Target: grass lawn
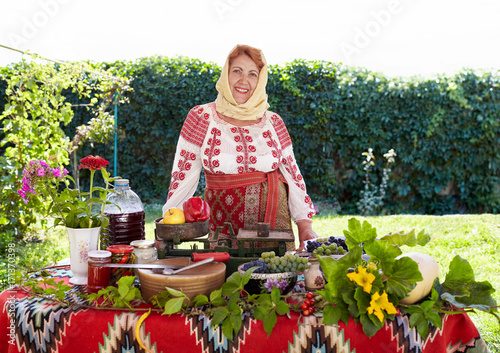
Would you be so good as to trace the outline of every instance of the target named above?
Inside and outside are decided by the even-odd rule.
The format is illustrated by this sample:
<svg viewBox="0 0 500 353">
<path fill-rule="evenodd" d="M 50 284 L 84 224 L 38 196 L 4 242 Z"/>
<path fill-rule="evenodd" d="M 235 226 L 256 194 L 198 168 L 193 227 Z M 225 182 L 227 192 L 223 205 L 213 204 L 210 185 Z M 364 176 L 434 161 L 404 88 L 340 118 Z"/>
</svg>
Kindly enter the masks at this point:
<svg viewBox="0 0 500 353">
<path fill-rule="evenodd" d="M 428 253 L 438 261 L 441 267 L 441 281 L 443 281 L 452 257 L 459 255 L 468 260 L 475 272 L 477 281 L 489 281 L 497 291 L 492 295 L 500 304 L 500 215 L 482 214 L 480 215 L 420 216 L 416 215 L 404 215 L 369 217 L 356 217 L 361 221 L 366 220 L 377 229 L 378 236 L 401 231 L 407 232 L 413 229 L 418 232 L 424 230 L 431 235 L 431 242 L 424 247 L 404 248 L 403 251 L 416 251 Z M 31 264 L 36 267 L 48 265 L 69 256 L 68 244 L 64 234 L 60 232 L 48 235 L 44 242 L 29 242 L 18 245 L 18 256 L 20 265 L 26 267 Z M 492 353 L 500 353 L 500 325 L 493 316 L 481 313 L 470 315 Z M 348 220 L 353 216 L 340 216 L 321 214 L 315 217 L 314 228 L 320 237 L 324 237 L 332 235 L 343 235 L 343 230 L 347 228 Z M 146 205 L 146 233 L 148 239 L 154 239 L 154 219 L 161 217 L 161 205 Z"/>
</svg>

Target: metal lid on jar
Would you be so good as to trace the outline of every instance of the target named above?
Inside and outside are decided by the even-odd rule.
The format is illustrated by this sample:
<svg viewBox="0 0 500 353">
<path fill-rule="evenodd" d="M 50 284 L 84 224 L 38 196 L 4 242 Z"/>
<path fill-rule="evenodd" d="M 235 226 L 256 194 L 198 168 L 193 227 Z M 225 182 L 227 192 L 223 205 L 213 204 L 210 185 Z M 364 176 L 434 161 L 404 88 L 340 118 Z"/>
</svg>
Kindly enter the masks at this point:
<svg viewBox="0 0 500 353">
<path fill-rule="evenodd" d="M 132 246 L 128 245 L 112 245 L 108 247 L 107 248 L 106 250 L 116 254 L 117 253 L 128 253 L 132 252 L 134 248 Z"/>
<path fill-rule="evenodd" d="M 88 253 L 89 258 L 94 258 L 99 259 L 111 257 L 112 253 L 110 251 L 104 250 L 93 250 Z"/>
<path fill-rule="evenodd" d="M 149 248 L 154 247 L 155 243 L 154 241 L 150 240 L 134 240 L 129 244 L 135 248 Z"/>
</svg>

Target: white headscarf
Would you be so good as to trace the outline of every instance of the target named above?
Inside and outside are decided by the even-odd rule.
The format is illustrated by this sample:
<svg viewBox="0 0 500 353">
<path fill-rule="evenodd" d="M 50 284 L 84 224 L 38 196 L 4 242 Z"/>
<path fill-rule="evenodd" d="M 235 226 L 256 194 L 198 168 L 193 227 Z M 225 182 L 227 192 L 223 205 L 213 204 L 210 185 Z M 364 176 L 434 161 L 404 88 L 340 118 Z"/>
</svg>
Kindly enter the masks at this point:
<svg viewBox="0 0 500 353">
<path fill-rule="evenodd" d="M 266 88 L 267 82 L 267 63 L 261 50 L 245 45 L 238 45 L 232 49 L 227 58 L 219 79 L 216 84 L 216 88 L 219 93 L 215 102 L 217 112 L 228 117 L 240 120 L 257 120 L 261 118 L 269 107 L 267 100 Z M 228 80 L 230 65 L 229 61 L 231 56 L 234 52 L 244 50 L 251 52 L 258 52 L 264 65 L 260 71 L 257 85 L 252 95 L 246 103 L 239 104 L 235 101 L 232 95 Z"/>
</svg>

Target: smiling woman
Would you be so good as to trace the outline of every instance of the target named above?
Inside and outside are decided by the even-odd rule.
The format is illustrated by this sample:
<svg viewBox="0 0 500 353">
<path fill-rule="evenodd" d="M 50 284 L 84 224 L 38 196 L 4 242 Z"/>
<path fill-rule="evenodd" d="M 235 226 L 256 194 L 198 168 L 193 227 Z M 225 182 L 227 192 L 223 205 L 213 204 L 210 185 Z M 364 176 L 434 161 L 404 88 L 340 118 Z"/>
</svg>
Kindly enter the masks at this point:
<svg viewBox="0 0 500 353">
<path fill-rule="evenodd" d="M 243 104 L 247 102 L 254 92 L 258 82 L 259 74 L 259 70 L 255 62 L 250 57 L 245 54 L 239 54 L 231 63 L 229 75 L 229 84 L 234 100 L 239 104 Z"/>
<path fill-rule="evenodd" d="M 182 128 L 177 148 L 167 201 L 163 208 L 164 214 L 173 208 L 182 208 L 183 202 L 193 196 L 198 184 L 200 173 L 204 172 L 206 181 L 205 200 L 211 208 L 210 227 L 210 237 L 214 237 L 217 230 L 219 239 L 229 239 L 232 232 L 224 225 L 229 222 L 236 235 L 240 228 L 255 230 L 259 222 L 268 223 L 271 229 L 292 229 L 291 220 L 296 222 L 299 233 L 299 250 L 303 249 L 303 241 L 318 237 L 312 228 L 313 204 L 306 191 L 306 186 L 294 156 L 291 139 L 283 121 L 278 114 L 268 111 L 266 88 L 267 80 L 267 65 L 261 50 L 245 45 L 237 45 L 229 54 L 216 86 L 219 93 L 216 101 L 195 107 L 190 111 Z M 292 241 L 289 250 L 296 250 Z M 239 245 L 233 241 L 232 248 Z"/>
</svg>

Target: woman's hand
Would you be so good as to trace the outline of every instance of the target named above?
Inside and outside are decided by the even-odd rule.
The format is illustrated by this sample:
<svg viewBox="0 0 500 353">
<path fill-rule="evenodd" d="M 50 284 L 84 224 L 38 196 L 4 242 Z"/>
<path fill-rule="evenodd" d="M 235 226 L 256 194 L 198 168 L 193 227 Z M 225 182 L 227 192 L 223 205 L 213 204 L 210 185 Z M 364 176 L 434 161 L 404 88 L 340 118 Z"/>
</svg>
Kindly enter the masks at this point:
<svg viewBox="0 0 500 353">
<path fill-rule="evenodd" d="M 312 227 L 312 221 L 304 221 L 296 223 L 298 229 L 299 235 L 299 239 L 300 243 L 298 249 L 297 247 L 297 251 L 303 251 L 304 249 L 304 241 L 311 239 L 315 239 L 319 237 L 318 236 L 314 231 Z"/>
</svg>

